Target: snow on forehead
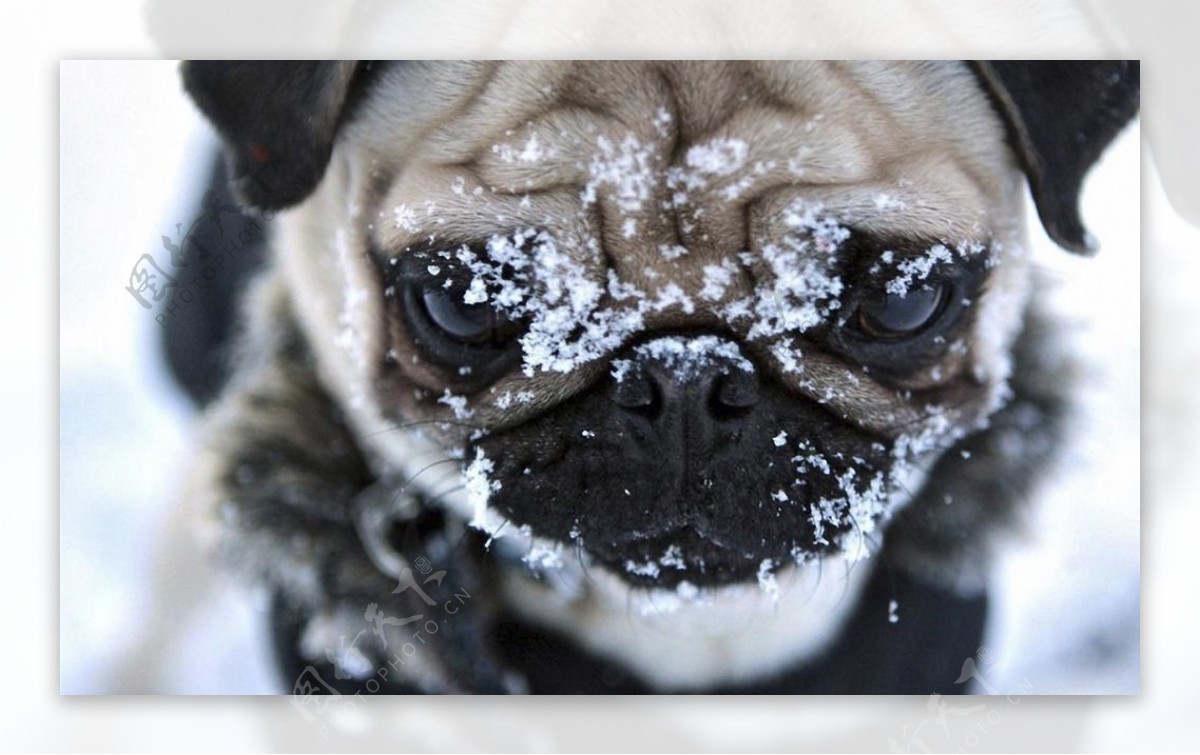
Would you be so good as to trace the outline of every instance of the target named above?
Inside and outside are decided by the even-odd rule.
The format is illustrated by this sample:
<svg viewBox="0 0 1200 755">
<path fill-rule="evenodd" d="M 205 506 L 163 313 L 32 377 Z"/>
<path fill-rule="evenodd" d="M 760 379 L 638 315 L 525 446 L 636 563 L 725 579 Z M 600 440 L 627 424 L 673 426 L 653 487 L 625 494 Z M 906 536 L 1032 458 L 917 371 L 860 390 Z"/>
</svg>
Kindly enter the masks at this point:
<svg viewBox="0 0 1200 755">
<path fill-rule="evenodd" d="M 473 275 L 463 297 L 465 304 L 487 304 L 528 325 L 521 339 L 524 374 L 531 376 L 538 371 L 567 372 L 611 354 L 644 328 L 647 314 L 673 310 L 688 314 L 696 312 L 698 298 L 731 322 L 746 325 L 751 339 L 803 331 L 817 325 L 835 309 L 843 283 L 829 272 L 838 248 L 850 232 L 798 201 L 790 208 L 785 222 L 798 234 L 762 248 L 762 257 L 769 267 L 770 279 L 757 286 L 750 296 L 720 304 L 736 273 L 754 264 L 754 259 L 745 254 L 704 269 L 705 285 L 694 297 L 672 279 L 660 278 L 650 291 L 622 280 L 610 269 L 602 280 L 594 269 L 560 247 L 560 242 L 548 231 L 529 229 L 491 237 L 482 249 L 462 246 L 453 254 Z"/>
<path fill-rule="evenodd" d="M 886 283 L 885 292 L 904 298 L 914 281 L 927 279 L 939 264 L 951 264 L 955 256 L 944 244 L 934 244 L 923 255 L 899 261 L 895 266 L 899 275 Z M 984 246 L 976 242 L 963 242 L 958 245 L 955 251 L 959 258 L 966 259 L 984 251 Z M 892 253 L 885 251 L 881 258 L 882 263 L 889 264 L 893 262 Z"/>
<path fill-rule="evenodd" d="M 642 144 L 633 134 L 629 134 L 617 146 L 604 136 L 597 138 L 597 149 L 588 167 L 589 178 L 581 197 L 584 206 L 596 203 L 598 191 L 603 190 L 622 212 L 637 212 L 650 199 L 656 182 L 655 171 L 653 165 L 654 153 L 651 147 Z"/>
</svg>

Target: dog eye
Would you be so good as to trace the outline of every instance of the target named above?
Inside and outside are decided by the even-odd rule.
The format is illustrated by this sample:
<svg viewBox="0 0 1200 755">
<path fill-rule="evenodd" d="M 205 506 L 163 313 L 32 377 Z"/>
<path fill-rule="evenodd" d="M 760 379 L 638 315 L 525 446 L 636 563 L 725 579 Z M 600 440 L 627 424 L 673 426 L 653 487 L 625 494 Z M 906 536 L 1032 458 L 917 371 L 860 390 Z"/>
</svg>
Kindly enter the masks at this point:
<svg viewBox="0 0 1200 755">
<path fill-rule="evenodd" d="M 893 293 L 881 292 L 865 300 L 860 304 L 855 318 L 858 329 L 865 335 L 882 340 L 894 340 L 916 334 L 935 321 L 944 310 L 949 297 L 949 288 L 944 284 L 909 289 L 904 296 Z"/>
<path fill-rule="evenodd" d="M 460 291 L 437 288 L 425 288 L 422 295 L 422 303 L 428 320 L 446 336 L 460 343 L 475 345 L 501 345 L 510 340 L 517 334 L 514 323 L 494 308 L 485 303 L 466 303 Z"/>
</svg>

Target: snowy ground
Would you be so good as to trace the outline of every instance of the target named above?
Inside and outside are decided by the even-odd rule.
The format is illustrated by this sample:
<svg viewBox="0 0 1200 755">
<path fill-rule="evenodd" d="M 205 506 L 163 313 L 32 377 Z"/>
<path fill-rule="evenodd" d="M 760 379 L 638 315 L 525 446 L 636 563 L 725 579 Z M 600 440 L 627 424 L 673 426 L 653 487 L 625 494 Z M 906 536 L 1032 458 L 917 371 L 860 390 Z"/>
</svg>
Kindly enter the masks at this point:
<svg viewBox="0 0 1200 755">
<path fill-rule="evenodd" d="M 163 63 L 67 63 L 62 70 L 61 462 L 60 691 L 75 694 L 135 691 L 258 693 L 275 692 L 259 628 L 261 600 L 214 578 L 186 536 L 188 521 L 174 494 L 186 463 L 193 416 L 167 380 L 159 359 L 154 320 L 124 289 L 131 266 L 177 223 L 187 223 L 200 211 L 199 198 L 188 192 L 212 137 L 179 91 L 173 64 Z M 1133 693 L 1139 690 L 1139 364 L 1139 132 L 1128 132 L 1098 169 L 1085 197 L 1084 217 L 1104 245 L 1097 259 L 1079 260 L 1056 249 L 1035 229 L 1036 253 L 1056 281 L 1056 304 L 1072 316 L 1079 347 L 1092 357 L 1083 424 L 1058 478 L 1039 502 L 1037 536 L 1015 545 L 996 577 L 994 617 L 988 641 L 987 681 L 996 689 L 1034 693 Z M 1146 202 L 1157 213 L 1169 213 L 1156 189 Z"/>
</svg>

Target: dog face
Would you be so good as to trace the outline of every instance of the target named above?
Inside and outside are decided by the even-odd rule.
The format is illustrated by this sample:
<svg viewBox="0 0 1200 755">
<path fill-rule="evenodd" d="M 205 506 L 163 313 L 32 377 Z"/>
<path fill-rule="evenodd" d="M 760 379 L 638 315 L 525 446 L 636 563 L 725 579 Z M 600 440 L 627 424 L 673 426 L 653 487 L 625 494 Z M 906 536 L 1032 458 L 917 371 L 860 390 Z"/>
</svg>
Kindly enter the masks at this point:
<svg viewBox="0 0 1200 755">
<path fill-rule="evenodd" d="M 333 201 L 358 207 L 375 226 L 348 243 L 379 309 L 364 321 L 389 323 L 377 346 L 366 347 L 372 407 L 394 423 L 451 419 L 442 436 L 467 452 L 476 521 L 501 535 L 503 526 L 574 546 L 633 584 L 672 587 L 684 581 L 703 587 L 745 581 L 831 550 L 859 550 L 926 460 L 980 420 L 995 403 L 1005 372 L 1002 354 L 1019 312 L 1018 172 L 1009 164 L 1000 124 L 982 97 L 966 98 L 952 80 L 966 71 L 897 67 L 652 65 L 553 66 L 531 79 L 517 71 L 477 69 L 450 117 L 398 159 L 384 160 L 400 135 L 370 117 L 348 128 L 347 194 Z M 409 103 L 401 82 L 377 91 Z M 914 114 L 896 113 L 895 102 L 922 103 Z M 984 327 L 1000 330 L 990 343 L 979 336 Z"/>
<path fill-rule="evenodd" d="M 498 537 L 518 533 L 533 540 L 526 560 L 546 568 L 579 557 L 632 586 L 707 588 L 746 582 L 770 586 L 777 569 L 837 554 L 861 557 L 890 515 L 910 499 L 931 462 L 984 422 L 1005 398 L 1009 346 L 1020 326 L 1028 288 L 1021 192 L 1029 176 L 1047 229 L 1067 247 L 1085 243 L 1071 196 L 1094 155 L 1051 173 L 1040 151 L 1047 138 L 1020 116 L 1034 108 L 1012 71 L 953 63 L 506 62 L 315 67 L 256 107 L 284 111 L 298 102 L 321 112 L 286 133 L 230 134 L 271 117 L 230 119 L 204 92 L 214 88 L 207 68 L 193 68 L 189 85 L 234 146 L 246 196 L 264 206 L 295 204 L 281 218 L 276 258 L 324 380 L 377 460 L 404 473 L 429 505 L 443 505 Z M 427 471 L 443 459 L 462 459 L 463 481 Z"/>
</svg>

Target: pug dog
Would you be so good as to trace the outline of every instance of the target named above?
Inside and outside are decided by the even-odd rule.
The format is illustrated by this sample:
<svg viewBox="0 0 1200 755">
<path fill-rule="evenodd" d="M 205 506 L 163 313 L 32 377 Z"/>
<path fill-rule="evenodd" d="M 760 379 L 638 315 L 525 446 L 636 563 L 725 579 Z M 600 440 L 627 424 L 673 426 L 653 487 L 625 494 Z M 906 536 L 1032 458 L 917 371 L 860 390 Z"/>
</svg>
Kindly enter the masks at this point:
<svg viewBox="0 0 1200 755">
<path fill-rule="evenodd" d="M 904 693 L 957 692 L 985 627 L 989 561 L 1059 446 L 1071 393 L 1071 369 L 1039 304 L 1022 209 L 1027 185 L 1050 238 L 1073 253 L 1095 250 L 1076 209 L 1085 173 L 1138 109 L 1137 62 L 876 62 L 187 62 L 181 69 L 186 90 L 221 135 L 228 157 L 228 187 L 270 231 L 266 262 L 240 300 L 236 353 L 192 460 L 188 500 L 202 507 L 213 552 L 272 594 L 271 635 L 285 688 L 301 693 L 732 692 Z"/>
</svg>

